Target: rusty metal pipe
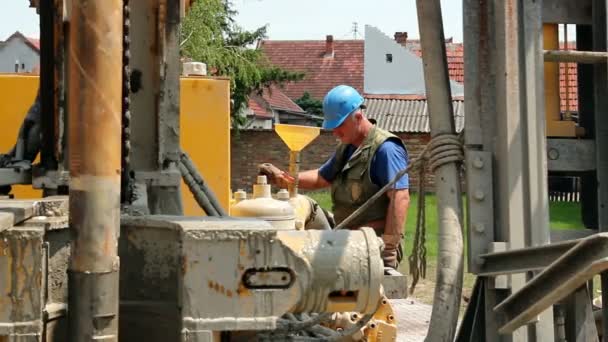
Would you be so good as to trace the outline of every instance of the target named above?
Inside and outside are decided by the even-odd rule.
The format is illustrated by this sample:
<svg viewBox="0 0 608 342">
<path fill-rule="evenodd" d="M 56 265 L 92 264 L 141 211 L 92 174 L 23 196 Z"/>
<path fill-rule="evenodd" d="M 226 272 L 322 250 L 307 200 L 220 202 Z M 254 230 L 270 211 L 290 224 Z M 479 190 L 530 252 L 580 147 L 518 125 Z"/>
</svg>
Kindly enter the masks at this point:
<svg viewBox="0 0 608 342">
<path fill-rule="evenodd" d="M 121 0 L 88 1 L 84 0 L 73 0 L 72 5 L 70 35 L 70 45 L 68 56 L 69 90 L 68 94 L 69 116 L 70 207 L 71 253 L 69 269 L 69 335 L 73 341 L 87 341 L 100 339 L 110 341 L 118 341 L 118 281 L 119 259 L 117 253 L 120 218 L 121 132 L 123 8 Z"/>
</svg>

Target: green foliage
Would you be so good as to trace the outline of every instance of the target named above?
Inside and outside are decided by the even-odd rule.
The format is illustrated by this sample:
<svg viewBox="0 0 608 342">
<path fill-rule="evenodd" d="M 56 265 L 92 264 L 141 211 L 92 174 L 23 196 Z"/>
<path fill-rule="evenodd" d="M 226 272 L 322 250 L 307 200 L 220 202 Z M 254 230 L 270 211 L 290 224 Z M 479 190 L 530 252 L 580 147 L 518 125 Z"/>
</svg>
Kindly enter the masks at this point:
<svg viewBox="0 0 608 342">
<path fill-rule="evenodd" d="M 305 92 L 302 97 L 294 101 L 300 106 L 300 107 L 308 113 L 321 116 L 323 115 L 322 106 L 322 101 L 315 99 L 307 92 Z"/>
<path fill-rule="evenodd" d="M 254 31 L 247 31 L 238 26 L 233 19 L 237 12 L 233 10 L 230 0 L 198 0 L 191 8 L 182 25 L 181 36 L 181 55 L 192 60 L 206 63 L 209 74 L 215 76 L 222 76 L 231 78 L 231 113 L 233 120 L 233 124 L 236 128 L 243 123 L 243 118 L 237 114 L 246 107 L 249 95 L 254 92 L 261 93 L 264 88 L 274 84 L 281 85 L 286 82 L 299 80 L 303 78 L 304 74 L 284 70 L 270 65 L 260 49 L 253 48 L 260 40 L 266 38 L 266 27 L 261 27 Z"/>
</svg>

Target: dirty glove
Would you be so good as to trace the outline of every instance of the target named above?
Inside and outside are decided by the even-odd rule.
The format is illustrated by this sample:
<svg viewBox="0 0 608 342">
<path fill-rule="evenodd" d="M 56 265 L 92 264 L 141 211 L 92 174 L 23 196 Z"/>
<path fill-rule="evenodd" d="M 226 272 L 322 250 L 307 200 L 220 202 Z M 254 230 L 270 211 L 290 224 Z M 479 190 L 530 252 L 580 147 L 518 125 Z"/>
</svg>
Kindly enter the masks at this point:
<svg viewBox="0 0 608 342">
<path fill-rule="evenodd" d="M 383 234 L 382 239 L 384 243 L 384 248 L 381 254 L 382 259 L 385 267 L 390 267 L 396 269 L 398 266 L 402 256 L 401 247 L 401 235 L 391 235 Z"/>
<path fill-rule="evenodd" d="M 281 170 L 272 164 L 268 163 L 258 164 L 258 173 L 261 175 L 266 175 L 269 183 L 283 189 L 287 189 L 289 185 L 293 183 L 295 180 L 292 176 Z"/>
</svg>

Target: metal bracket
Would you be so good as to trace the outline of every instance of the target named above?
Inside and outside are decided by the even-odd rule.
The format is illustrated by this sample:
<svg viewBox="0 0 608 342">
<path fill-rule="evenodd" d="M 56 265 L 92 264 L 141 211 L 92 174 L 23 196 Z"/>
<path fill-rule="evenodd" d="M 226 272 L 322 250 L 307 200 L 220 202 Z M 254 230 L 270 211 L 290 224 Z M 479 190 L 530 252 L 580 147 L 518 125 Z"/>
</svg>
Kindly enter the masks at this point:
<svg viewBox="0 0 608 342">
<path fill-rule="evenodd" d="M 154 171 L 134 171 L 134 179 L 136 183 L 145 183 L 151 186 L 180 186 L 181 182 L 181 173 L 177 170 L 167 170 L 158 172 Z"/>
<path fill-rule="evenodd" d="M 32 186 L 37 189 L 56 189 L 60 186 L 69 186 L 69 171 L 47 170 L 35 168 L 33 169 Z"/>
<path fill-rule="evenodd" d="M 505 323 L 499 330 L 500 334 L 510 333 L 534 319 L 546 309 L 570 294 L 594 276 L 608 269 L 608 233 L 600 233 L 583 239 L 534 278 L 518 291 L 514 293 L 493 309 L 496 314 L 505 318 Z"/>
<path fill-rule="evenodd" d="M 547 139 L 547 159 L 549 171 L 591 171 L 596 169 L 596 157 L 595 159 L 596 148 L 594 140 L 562 139 Z"/>
<path fill-rule="evenodd" d="M 488 253 L 488 247 L 494 240 L 493 196 L 492 169 L 492 156 L 491 152 L 472 150 L 467 149 L 465 152 L 466 166 L 468 207 L 468 227 L 467 231 L 469 244 L 468 263 L 468 268 L 469 272 L 476 274 L 480 271 L 480 262 L 479 255 Z"/>
<path fill-rule="evenodd" d="M 31 184 L 32 180 L 32 176 L 31 169 L 29 170 L 18 168 L 0 168 L 0 186 L 4 185 L 27 184 Z"/>
<path fill-rule="evenodd" d="M 531 271 L 540 270 L 548 266 L 582 240 L 572 240 L 541 246 L 510 250 L 507 251 L 503 248 L 492 253 L 482 254 L 478 257 L 484 261 L 478 274 L 480 276 L 492 276 L 526 272 Z"/>
</svg>

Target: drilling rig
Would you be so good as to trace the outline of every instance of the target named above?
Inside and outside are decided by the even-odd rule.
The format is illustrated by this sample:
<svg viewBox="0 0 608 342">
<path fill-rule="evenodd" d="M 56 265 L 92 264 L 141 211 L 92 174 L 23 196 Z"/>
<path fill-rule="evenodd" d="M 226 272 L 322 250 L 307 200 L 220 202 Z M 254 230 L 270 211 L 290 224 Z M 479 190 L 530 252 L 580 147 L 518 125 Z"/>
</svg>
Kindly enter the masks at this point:
<svg viewBox="0 0 608 342">
<path fill-rule="evenodd" d="M 184 109 L 190 101 L 179 101 L 184 92 L 197 88 L 217 89 L 207 97 L 213 105 L 228 107 L 227 80 L 196 78 L 180 79 L 179 26 L 192 1 L 165 0 L 133 1 L 30 0 L 41 17 L 41 70 L 38 96 L 30 78 L 0 83 L 3 92 L 28 88 L 36 103 L 30 110 L 10 156 L 0 159 L 0 192 L 19 184 L 39 190 L 31 200 L 4 197 L 0 202 L 0 341 L 129 340 L 173 341 L 334 340 L 394 341 L 394 316 L 383 293 L 381 246 L 373 230 L 302 230 L 296 188 L 271 196 L 263 176 L 254 184 L 254 204 L 238 191 L 234 205 L 244 217 L 231 217 L 229 199 L 223 192 L 217 197 L 199 174 L 221 173 L 219 163 L 192 161 L 184 152 Z M 591 303 L 594 276 L 600 275 L 603 301 L 608 303 L 608 240 L 605 231 L 608 220 L 608 70 L 606 0 L 463 0 L 466 120 L 463 140 L 455 135 L 439 0 L 416 0 L 432 137 L 439 145 L 464 151 L 464 158 L 451 158 L 434 168 L 439 220 L 439 268 L 427 341 L 595 341 L 608 336 L 608 306 L 598 310 Z M 570 233 L 553 231 L 549 225 L 548 175 L 576 177 L 581 181 L 582 214 L 586 228 Z M 576 63 L 579 110 L 577 123 L 559 112 L 559 63 Z M 467 271 L 478 276 L 471 299 L 458 326 L 464 262 L 463 230 L 467 238 Z M 558 25 L 575 25 L 576 49 L 559 49 Z M 465 168 L 467 221 L 463 219 L 458 166 Z M 300 146 L 287 138 L 293 170 L 297 170 Z M 207 216 L 184 216 L 188 202 L 199 204 Z M 271 215 L 255 206 L 266 200 L 276 200 Z M 36 162 L 30 152 L 37 143 L 41 155 Z M 430 156 L 441 160 L 441 148 Z M 15 103 L 25 99 L 15 92 Z"/>
</svg>

